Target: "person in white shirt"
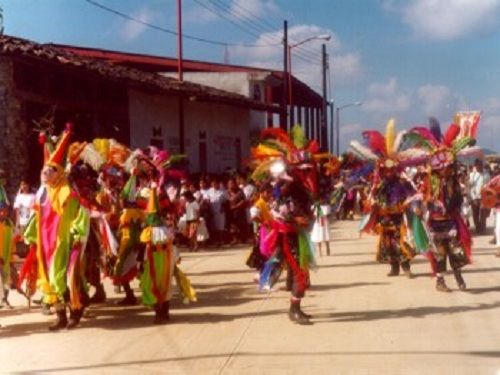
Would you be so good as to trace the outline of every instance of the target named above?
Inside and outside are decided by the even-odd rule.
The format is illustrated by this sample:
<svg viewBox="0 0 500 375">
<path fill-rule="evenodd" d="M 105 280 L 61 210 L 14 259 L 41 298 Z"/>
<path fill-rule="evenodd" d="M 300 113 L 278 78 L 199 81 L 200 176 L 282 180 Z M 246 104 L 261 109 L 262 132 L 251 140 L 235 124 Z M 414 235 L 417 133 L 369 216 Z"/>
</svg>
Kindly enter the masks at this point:
<svg viewBox="0 0 500 375">
<path fill-rule="evenodd" d="M 16 221 L 16 228 L 19 234 L 23 235 L 25 229 L 29 221 L 32 214 L 35 201 L 35 194 L 31 192 L 30 186 L 26 181 L 22 181 L 17 195 L 15 198 L 14 205 L 13 207 L 15 211 Z"/>
<path fill-rule="evenodd" d="M 245 211 L 247 224 L 245 229 L 244 238 L 248 238 L 252 232 L 252 228 L 253 226 L 251 217 L 250 212 L 251 204 L 255 199 L 258 192 L 256 186 L 252 184 L 252 182 L 241 175 L 240 174 L 237 178 L 238 185 L 243 192 L 245 196 L 247 204 L 246 203 Z"/>
<path fill-rule="evenodd" d="M 482 161 L 476 160 L 472 171 L 469 176 L 469 196 L 470 194 L 472 212 L 473 220 L 476 232 L 476 234 L 483 234 L 485 229 L 485 228 L 481 219 L 481 190 L 485 183 Z"/>
<path fill-rule="evenodd" d="M 214 239 L 216 247 L 222 245 L 223 235 L 223 231 L 225 230 L 226 220 L 225 207 L 227 203 L 227 192 L 221 188 L 221 184 L 219 180 L 213 179 L 211 183 L 211 187 L 208 192 L 208 198 L 210 203 L 211 213 L 211 232 L 210 234 Z"/>
<path fill-rule="evenodd" d="M 314 215 L 314 222 L 313 227 L 311 233 L 311 240 L 316 246 L 318 252 L 321 257 L 322 255 L 322 244 L 324 243 L 326 248 L 326 252 L 329 257 L 330 255 L 330 246 L 329 223 L 330 207 L 325 198 L 321 202 L 311 208 Z"/>
<path fill-rule="evenodd" d="M 190 251 L 197 251 L 198 249 L 197 233 L 199 222 L 199 215 L 200 207 L 198 203 L 194 197 L 191 191 L 187 190 L 182 194 L 186 202 L 185 205 L 186 234 L 189 244 Z"/>
</svg>

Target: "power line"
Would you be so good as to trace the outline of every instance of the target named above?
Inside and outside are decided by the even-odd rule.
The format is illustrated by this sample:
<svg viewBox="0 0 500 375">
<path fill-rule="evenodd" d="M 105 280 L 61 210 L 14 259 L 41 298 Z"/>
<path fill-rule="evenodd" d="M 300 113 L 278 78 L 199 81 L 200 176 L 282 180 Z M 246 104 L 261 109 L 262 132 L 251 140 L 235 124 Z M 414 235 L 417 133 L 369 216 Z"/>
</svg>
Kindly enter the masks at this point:
<svg viewBox="0 0 500 375">
<path fill-rule="evenodd" d="M 118 16 L 125 19 L 141 24 L 145 26 L 174 36 L 179 35 L 176 31 L 146 22 L 111 8 L 92 0 L 83 0 L 91 5 Z M 183 37 L 187 39 L 203 43 L 222 46 L 254 48 L 271 47 L 282 45 L 282 42 L 278 42 L 266 44 L 231 43 L 199 37 L 183 33 Z M 295 53 L 297 58 L 305 62 L 316 65 L 320 65 L 318 62 L 313 60 L 310 57 Z M 214 11 L 202 3 L 197 0 L 194 0 L 212 12 Z M 259 37 L 259 35 L 253 33 L 254 36 Z M 214 14 L 221 16 L 220 14 L 216 13 Z M 230 20 L 233 24 L 234 21 Z M 240 26 L 236 23 L 238 27 Z"/>
<path fill-rule="evenodd" d="M 225 3 L 221 0 L 207 0 L 214 6 L 238 20 L 242 23 L 246 24 L 246 26 L 253 30 L 249 33 L 257 37 L 265 36 L 268 40 L 273 40 L 270 36 L 264 35 L 257 35 L 253 32 L 255 31 L 259 34 L 262 34 L 268 32 L 276 32 L 274 27 L 265 25 L 262 27 L 263 22 L 258 18 L 253 17 L 258 21 L 255 21 L 249 16 L 236 10 L 231 8 L 229 4 Z M 297 54 L 302 55 L 303 58 L 307 59 L 314 60 L 314 57 L 311 57 L 310 54 L 314 54 L 318 51 L 310 52 L 305 51 L 305 46 L 300 46 L 296 49 L 304 52 L 302 53 L 294 52 Z M 234 20 L 224 17 L 222 18 L 228 19 L 231 23 L 235 24 Z M 200 2 L 197 0 L 198 4 Z"/>
<path fill-rule="evenodd" d="M 207 0 L 214 6 L 211 7 L 203 2 L 199 0 L 193 0 L 197 3 L 212 13 L 224 19 L 241 29 L 255 37 L 259 38 L 259 34 L 256 33 L 243 27 L 237 22 L 230 17 L 226 16 L 227 15 L 223 14 L 226 13 L 225 9 L 216 3 L 210 0 Z M 214 9 L 213 7 L 220 9 L 225 13 L 221 13 Z"/>
<path fill-rule="evenodd" d="M 221 0 L 207 0 L 212 3 L 215 1 L 223 6 L 227 9 L 226 11 L 232 14 L 238 19 L 247 19 L 249 24 L 255 25 L 260 33 L 262 29 L 267 32 L 275 32 L 276 27 L 247 8 L 243 7 L 239 2 L 234 2 L 230 5 L 226 3 Z M 306 55 L 307 53 L 315 55 L 319 52 L 310 47 L 305 45 L 297 46 L 297 49 L 303 51 Z M 233 8 L 238 8 L 242 10 L 239 11 Z"/>
<path fill-rule="evenodd" d="M 212 13 L 226 20 L 245 32 L 259 39 L 262 35 L 257 34 L 262 31 L 257 27 L 257 32 L 255 25 L 251 21 L 243 20 L 241 16 L 237 13 L 232 11 L 228 8 L 226 4 L 222 3 L 224 6 L 220 5 L 216 0 L 208 0 L 208 2 L 214 6 L 212 7 L 205 3 L 200 0 L 193 0 L 197 3 Z M 309 56 L 303 53 L 297 51 L 293 51 L 298 58 L 308 63 L 320 66 L 320 63 Z M 264 38 L 268 39 L 272 44 L 277 42 L 270 37 L 264 34 Z M 244 24 L 238 23 L 235 19 L 238 19 Z M 231 16 L 235 18 L 234 20 Z M 215 7 L 216 9 L 212 8 Z"/>
<path fill-rule="evenodd" d="M 242 9 L 243 12 L 246 12 L 251 15 L 254 19 L 258 20 L 260 23 L 271 30 L 274 30 L 275 26 L 270 23 L 266 21 L 267 20 L 261 18 L 257 15 L 247 8 L 242 6 L 240 3 L 236 2 L 234 2 L 233 5 L 234 5 L 238 8 Z"/>
<path fill-rule="evenodd" d="M 274 32 L 276 27 L 272 26 L 268 27 L 266 24 L 263 28 L 261 24 L 259 25 L 260 22 L 258 18 L 253 19 L 245 14 L 240 12 L 233 8 L 228 4 L 220 0 L 207 0 L 212 4 L 225 12 L 230 14 L 237 19 L 244 23 L 248 24 L 252 28 L 256 29 L 260 34 L 262 31 L 262 29 L 266 29 Z M 258 19 L 255 22 L 254 19 Z"/>
<path fill-rule="evenodd" d="M 101 4 L 93 0 L 83 0 L 86 2 L 94 6 L 128 20 L 141 24 L 150 28 L 176 36 L 179 34 L 176 31 L 146 22 Z M 270 44 L 258 44 L 236 43 L 225 42 L 221 41 L 208 39 L 187 34 L 182 33 L 183 38 L 209 44 L 223 46 L 246 47 L 251 48 L 266 47 L 277 46 L 282 43 Z"/>
</svg>

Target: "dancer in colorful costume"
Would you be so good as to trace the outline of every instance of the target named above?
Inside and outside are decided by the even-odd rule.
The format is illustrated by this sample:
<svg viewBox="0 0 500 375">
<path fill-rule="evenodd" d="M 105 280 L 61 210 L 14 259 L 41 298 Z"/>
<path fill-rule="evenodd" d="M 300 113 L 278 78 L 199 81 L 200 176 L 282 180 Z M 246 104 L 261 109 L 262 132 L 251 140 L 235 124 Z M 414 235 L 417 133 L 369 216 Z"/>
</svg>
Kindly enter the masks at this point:
<svg viewBox="0 0 500 375">
<path fill-rule="evenodd" d="M 253 246 L 246 262 L 247 266 L 258 271 L 257 280 L 260 278 L 260 273 L 265 263 L 272 254 L 267 253 L 265 249 L 261 248 L 262 243 L 261 239 L 265 238 L 269 231 L 272 220 L 270 205 L 272 197 L 272 187 L 270 183 L 263 183 L 259 188 L 259 196 L 250 209 L 250 215 L 253 225 L 254 238 L 253 239 Z"/>
<path fill-rule="evenodd" d="M 154 324 L 160 324 L 169 320 L 169 304 L 172 294 L 174 268 L 179 258 L 179 254 L 173 244 L 174 236 L 174 227 L 168 228 L 165 222 L 160 215 L 159 206 L 155 184 L 150 189 L 149 196 L 149 201 L 145 213 L 145 227 L 141 233 L 140 240 L 145 246 L 144 258 L 142 266 L 142 273 L 140 277 L 140 281 L 142 292 L 143 303 L 147 306 L 153 306 L 155 311 Z"/>
<path fill-rule="evenodd" d="M 495 236 L 495 244 L 497 249 L 494 256 L 500 257 L 500 175 L 497 175 L 490 180 L 483 188 L 481 192 L 481 196 L 482 200 L 481 205 L 485 208 L 494 210 L 495 222 L 495 227 L 494 232 Z"/>
<path fill-rule="evenodd" d="M 311 207 L 318 198 L 317 169 L 316 161 L 320 158 L 329 156 L 318 154 L 319 146 L 316 141 L 308 141 L 302 128 L 296 125 L 292 130 L 292 136 L 280 129 L 264 129 L 261 134 L 261 143 L 252 150 L 254 166 L 253 179 L 259 181 L 270 178 L 274 181 L 275 207 L 270 225 L 270 230 L 265 238 L 261 238 L 263 249 L 267 249 L 272 255 L 266 263 L 261 273 L 260 282 L 261 289 L 270 289 L 278 279 L 281 269 L 286 265 L 291 276 L 291 297 L 289 313 L 289 318 L 299 324 L 311 324 L 309 315 L 304 313 L 301 308 L 301 301 L 310 283 L 309 276 L 309 268 L 315 266 L 314 252 L 309 237 L 309 229 L 312 219 Z"/>
<path fill-rule="evenodd" d="M 125 174 L 123 167 L 131 151 L 113 139 L 103 139 L 99 138 L 86 145 L 80 158 L 90 165 L 99 175 L 100 190 L 96 195 L 91 218 L 91 229 L 88 242 L 86 276 L 89 284 L 95 288 L 95 293 L 90 299 L 90 303 L 102 303 L 107 299 L 101 277 L 101 273 L 108 276 L 112 275 L 112 269 L 118 253 L 118 246 L 117 235 L 121 210 L 120 194 L 125 182 Z"/>
<path fill-rule="evenodd" d="M 14 226 L 9 216 L 10 214 L 10 208 L 6 194 L 2 184 L 0 181 L 0 307 L 3 307 L 3 304 L 10 306 L 9 302 L 8 302 L 9 288 L 11 284 L 11 264 L 14 245 Z"/>
<path fill-rule="evenodd" d="M 79 241 L 79 246 L 72 249 L 68 271 L 68 286 L 72 292 L 70 295 L 79 295 L 83 306 L 86 307 L 91 303 L 88 294 L 88 284 L 87 273 L 88 269 L 91 265 L 89 261 L 91 259 L 90 254 L 94 250 L 92 241 L 95 237 L 95 233 L 92 228 L 91 224 L 93 212 L 97 209 L 98 205 L 95 199 L 99 188 L 97 180 L 98 176 L 91 166 L 81 161 L 70 161 L 72 165 L 69 174 L 68 179 L 78 198 L 80 206 L 79 221 L 82 232 L 78 235 Z M 71 324 L 77 324 L 80 320 L 83 314 L 83 308 L 71 312 L 70 317 Z"/>
<path fill-rule="evenodd" d="M 125 298 L 118 303 L 121 305 L 135 305 L 137 300 L 130 286 L 130 282 L 137 276 L 137 258 L 141 247 L 140 240 L 141 229 L 144 217 L 143 210 L 138 207 L 137 201 L 138 195 L 136 170 L 133 170 L 121 194 L 123 209 L 119 221 L 119 228 L 118 232 L 119 242 L 118 256 L 113 271 L 113 283 L 116 285 L 122 285 L 125 292 Z"/>
<path fill-rule="evenodd" d="M 55 306 L 57 315 L 57 321 L 48 330 L 58 330 L 66 327 L 71 328 L 77 325 L 84 307 L 80 288 L 78 283 L 74 283 L 78 278 L 77 274 L 79 254 L 82 249 L 82 242 L 88 233 L 88 217 L 80 206 L 78 197 L 68 183 L 64 171 L 65 161 L 73 125 L 67 124 L 66 129 L 57 144 L 54 151 L 50 154 L 43 133 L 39 140 L 45 144 L 45 163 L 41 175 L 41 186 L 36 195 L 35 215 L 28 225 L 24 235 L 26 241 L 31 244 L 36 244 L 36 255 L 38 275 L 37 286 L 44 295 L 44 303 Z M 71 315 L 69 323 L 66 314 L 66 306 L 69 305 Z"/>
<path fill-rule="evenodd" d="M 176 216 L 177 207 L 175 207 L 169 199 L 166 189 L 167 184 L 173 182 L 178 182 L 187 176 L 185 169 L 187 165 L 187 159 L 186 155 L 180 154 L 171 154 L 165 150 L 160 150 L 154 147 L 150 146 L 147 153 L 151 166 L 155 167 L 151 174 L 156 176 L 155 180 L 151 182 L 149 187 L 145 189 L 146 195 L 150 200 L 151 186 L 158 186 L 155 190 L 160 210 L 159 213 L 169 231 L 174 231 L 175 225 L 174 217 Z M 192 286 L 191 282 L 179 266 L 180 256 L 174 264 L 173 275 L 179 288 L 180 295 L 184 304 L 197 301 L 196 291 Z M 167 319 L 168 317 L 169 306 L 167 302 Z M 178 254 L 177 250 L 174 246 L 174 253 Z"/>
<path fill-rule="evenodd" d="M 380 236 L 377 248 L 376 260 L 381 263 L 390 263 L 391 269 L 387 276 L 398 276 L 401 268 L 407 277 L 412 277 L 410 263 L 417 251 L 427 251 L 427 237 L 420 216 L 410 210 L 410 201 L 416 196 L 416 191 L 409 182 L 400 176 L 405 167 L 426 162 L 425 152 L 415 148 L 406 148 L 404 140 L 407 132 L 400 132 L 396 136 L 394 120 L 390 120 L 387 124 L 385 136 L 376 130 L 363 131 L 365 145 L 355 141 L 351 141 L 351 148 L 355 155 L 375 165 L 370 194 L 370 212 L 362 221 L 361 230 L 368 233 L 372 232 Z M 412 245 L 411 235 L 412 234 L 416 249 Z"/>
<path fill-rule="evenodd" d="M 451 124 L 444 135 L 442 135 L 439 122 L 431 117 L 429 128 L 421 127 L 416 127 L 410 130 L 406 141 L 426 150 L 429 157 L 429 170 L 425 184 L 424 197 L 428 212 L 428 226 L 430 231 L 432 243 L 428 256 L 434 273 L 437 277 L 436 286 L 437 291 L 446 292 L 450 291 L 444 280 L 448 259 L 458 285 L 461 290 L 467 289 L 462 276 L 461 268 L 471 262 L 471 251 L 472 244 L 471 235 L 461 213 L 461 207 L 463 198 L 460 189 L 457 164 L 460 160 L 473 159 L 482 151 L 477 147 L 472 147 L 475 143 L 474 135 L 470 136 L 462 135 L 460 126 L 456 124 Z"/>
</svg>

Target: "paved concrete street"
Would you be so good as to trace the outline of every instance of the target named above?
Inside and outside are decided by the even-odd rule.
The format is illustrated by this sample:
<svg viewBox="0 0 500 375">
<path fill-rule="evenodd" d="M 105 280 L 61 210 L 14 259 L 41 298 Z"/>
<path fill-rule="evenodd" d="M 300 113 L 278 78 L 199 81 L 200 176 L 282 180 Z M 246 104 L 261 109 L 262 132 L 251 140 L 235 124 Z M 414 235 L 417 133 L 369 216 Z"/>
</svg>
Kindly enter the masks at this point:
<svg viewBox="0 0 500 375">
<path fill-rule="evenodd" d="M 339 222 L 333 226 L 333 256 L 318 258 L 319 270 L 311 275 L 313 286 L 303 302 L 304 310 L 314 315 L 314 326 L 299 326 L 290 322 L 286 314 L 290 298 L 281 281 L 278 290 L 269 294 L 258 293 L 252 272 L 244 264 L 248 250 L 244 248 L 185 254 L 181 266 L 189 276 L 198 292 L 199 302 L 185 307 L 177 298 L 173 304 L 170 325 L 152 326 L 153 312 L 139 306 L 123 309 L 112 305 L 121 295 L 115 295 L 108 284 L 109 303 L 92 307 L 89 315 L 76 330 L 49 334 L 46 326 L 55 318 L 41 315 L 38 307 L 28 311 L 18 294 L 10 299 L 17 307 L 13 310 L 0 309 L 0 372 L 81 373 L 263 374 L 339 374 L 351 373 L 398 374 L 495 374 L 500 373 L 500 258 L 495 258 L 493 246 L 488 244 L 489 237 L 476 238 L 474 262 L 463 272 L 469 291 L 458 291 L 452 275 L 446 279 L 453 292 L 447 295 L 436 291 L 427 261 L 419 256 L 413 265 L 414 279 L 386 277 L 388 266 L 374 264 L 375 237 L 365 236 L 359 240 L 356 230 L 357 222 Z"/>
</svg>

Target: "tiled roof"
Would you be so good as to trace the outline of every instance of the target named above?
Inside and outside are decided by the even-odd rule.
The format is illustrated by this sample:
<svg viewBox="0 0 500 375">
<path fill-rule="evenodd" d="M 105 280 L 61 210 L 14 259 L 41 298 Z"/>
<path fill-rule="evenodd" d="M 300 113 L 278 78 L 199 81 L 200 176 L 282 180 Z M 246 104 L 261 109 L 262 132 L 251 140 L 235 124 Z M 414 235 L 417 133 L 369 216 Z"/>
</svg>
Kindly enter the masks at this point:
<svg viewBox="0 0 500 375">
<path fill-rule="evenodd" d="M 102 60 L 79 56 L 73 53 L 48 45 L 44 45 L 20 38 L 4 35 L 0 35 L 0 54 L 14 56 L 25 57 L 68 66 L 94 73 L 106 79 L 118 81 L 134 87 L 157 91 L 170 95 L 186 97 L 191 100 L 212 102 L 254 109 L 278 112 L 280 108 L 253 100 L 241 95 L 206 86 L 185 81 L 181 82 L 176 79 L 161 76 L 157 73 L 144 71 L 119 65 L 112 64 Z"/>
</svg>

